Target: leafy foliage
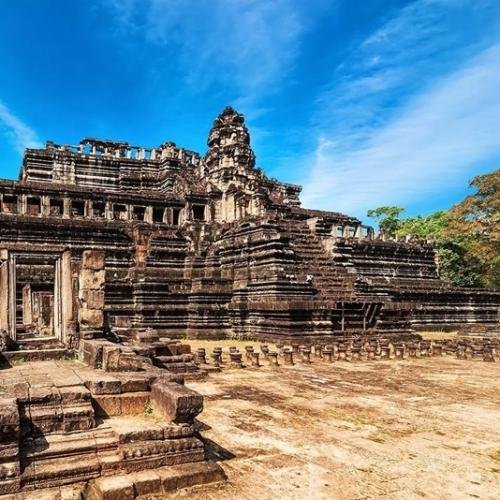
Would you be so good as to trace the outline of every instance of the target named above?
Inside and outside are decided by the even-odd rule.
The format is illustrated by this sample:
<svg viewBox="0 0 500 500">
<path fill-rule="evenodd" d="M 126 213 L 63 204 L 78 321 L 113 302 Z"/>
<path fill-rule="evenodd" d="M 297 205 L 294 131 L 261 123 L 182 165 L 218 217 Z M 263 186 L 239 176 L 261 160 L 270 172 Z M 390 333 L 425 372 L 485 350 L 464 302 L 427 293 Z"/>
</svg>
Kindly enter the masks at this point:
<svg viewBox="0 0 500 500">
<path fill-rule="evenodd" d="M 500 282 L 500 169 L 491 173 L 475 177 L 469 185 L 477 191 L 450 209 L 451 219 L 446 231 L 447 235 L 461 242 L 471 260 L 475 260 L 481 268 L 481 280 L 483 285 L 491 287 L 500 287 Z"/>
<path fill-rule="evenodd" d="M 377 219 L 378 224 L 380 229 L 389 237 L 394 237 L 399 226 L 401 222 L 399 217 L 405 210 L 404 208 L 393 206 L 383 206 L 368 211 L 366 216 Z"/>
<path fill-rule="evenodd" d="M 500 287 L 500 169 L 491 173 L 475 177 L 469 185 L 477 191 L 447 211 L 439 211 L 427 216 L 400 218 L 404 208 L 389 206 L 381 207 L 368 211 L 367 215 L 377 219 L 380 228 L 390 237 L 410 235 L 422 239 L 432 239 L 436 242 L 441 277 L 457 286 L 474 287 L 479 286 Z"/>
</svg>

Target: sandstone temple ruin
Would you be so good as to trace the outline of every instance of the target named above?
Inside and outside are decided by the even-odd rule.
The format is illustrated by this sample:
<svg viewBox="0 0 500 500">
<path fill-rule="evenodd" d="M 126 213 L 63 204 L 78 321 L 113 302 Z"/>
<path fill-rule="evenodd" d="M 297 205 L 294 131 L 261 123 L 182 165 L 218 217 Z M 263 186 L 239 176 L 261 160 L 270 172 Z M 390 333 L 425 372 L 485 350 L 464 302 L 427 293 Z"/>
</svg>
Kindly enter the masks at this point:
<svg viewBox="0 0 500 500">
<path fill-rule="evenodd" d="M 126 143 L 85 139 L 77 146 L 61 146 L 48 141 L 45 149 L 26 150 L 19 182 L 0 182 L 0 327 L 18 344 L 54 342 L 70 345 L 80 339 L 106 334 L 124 340 L 136 329 L 153 328 L 160 337 L 249 337 L 269 339 L 400 332 L 416 327 L 457 326 L 465 324 L 498 322 L 499 293 L 453 288 L 439 279 L 434 249 L 431 244 L 376 239 L 371 228 L 362 225 L 358 219 L 343 214 L 301 208 L 300 187 L 268 178 L 256 165 L 243 115 L 227 107 L 214 123 L 208 138 L 208 150 L 204 157 L 167 142 L 151 150 Z"/>
<path fill-rule="evenodd" d="M 301 208 L 300 187 L 268 178 L 257 166 L 243 116 L 228 106 L 216 119 L 208 135 L 208 149 L 204 157 L 167 142 L 153 149 L 88 138 L 75 147 L 48 142 L 44 149 L 26 149 L 19 181 L 0 180 L 0 355 L 7 364 L 19 360 L 55 359 L 78 353 L 84 367 L 65 366 L 35 374 L 22 370 L 0 371 L 0 494 L 87 481 L 108 475 L 168 467 L 150 491 L 167 491 L 172 484 L 196 484 L 222 478 L 219 467 L 207 461 L 194 419 L 203 409 L 203 398 L 183 385 L 183 379 L 203 376 L 203 371 L 180 338 L 235 338 L 308 344 L 336 339 L 363 338 L 409 338 L 418 328 L 487 328 L 498 323 L 500 292 L 455 288 L 440 280 L 433 244 L 413 241 L 386 241 L 354 216 Z M 135 427 L 125 417 L 151 413 L 161 416 L 162 424 L 145 421 Z M 92 485 L 88 498 L 105 498 L 94 491 Z M 133 486 L 148 484 L 146 475 Z"/>
</svg>

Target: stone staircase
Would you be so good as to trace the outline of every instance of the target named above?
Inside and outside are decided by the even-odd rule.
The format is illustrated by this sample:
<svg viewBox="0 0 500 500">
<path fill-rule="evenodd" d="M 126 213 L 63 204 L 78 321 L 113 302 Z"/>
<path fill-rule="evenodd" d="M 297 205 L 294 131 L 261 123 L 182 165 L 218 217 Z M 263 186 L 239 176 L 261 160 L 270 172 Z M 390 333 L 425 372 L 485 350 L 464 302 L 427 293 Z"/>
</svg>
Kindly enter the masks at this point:
<svg viewBox="0 0 500 500">
<path fill-rule="evenodd" d="M 28 388 L 26 393 L 18 399 L 21 432 L 19 450 L 21 481 L 22 487 L 28 490 L 65 484 L 75 482 L 75 478 L 82 481 L 98 476 L 100 469 L 97 457 L 91 453 L 96 442 L 93 430 L 96 424 L 90 391 L 82 384 L 73 386 L 35 385 Z"/>
<path fill-rule="evenodd" d="M 107 430 L 93 429 L 85 432 L 65 434 L 47 434 L 43 436 L 24 439 L 21 444 L 21 463 L 22 485 L 25 490 L 58 486 L 99 477 L 101 468 L 97 452 L 97 438 L 102 442 L 106 440 L 115 441 L 116 437 Z"/>
<path fill-rule="evenodd" d="M 349 273 L 345 268 L 335 265 L 332 258 L 327 254 L 319 237 L 312 233 L 305 221 L 285 220 L 285 232 L 290 241 L 290 246 L 296 255 L 296 276 L 298 280 L 305 281 L 308 275 L 312 276 L 312 285 L 321 297 L 328 300 L 337 300 L 341 297 L 345 301 L 355 298 L 354 284 L 355 280 L 355 275 Z"/>
<path fill-rule="evenodd" d="M 131 472 L 190 462 L 203 462 L 205 458 L 204 445 L 198 437 L 193 422 L 174 423 L 158 413 L 160 409 L 155 405 L 154 416 L 151 401 L 156 401 L 149 390 L 152 384 L 161 375 L 154 369 L 150 372 L 117 372 L 109 373 L 80 366 L 77 375 L 52 369 L 49 384 L 44 378 L 38 384 L 36 375 L 30 378 L 30 383 L 21 383 L 23 390 L 17 392 L 17 398 L 12 401 L 19 424 L 19 435 L 11 437 L 15 446 L 19 486 L 24 491 L 29 491 L 88 481 L 106 475 Z M 167 385 L 169 390 L 190 391 L 177 384 L 173 384 L 173 388 Z"/>
<path fill-rule="evenodd" d="M 392 288 L 388 283 L 378 279 L 378 286 L 374 288 L 363 281 L 353 269 L 338 264 L 327 253 L 320 238 L 312 232 L 305 221 L 293 220 L 285 220 L 286 233 L 296 257 L 296 277 L 300 280 L 306 279 L 308 274 L 312 276 L 312 285 L 317 291 L 318 297 L 336 303 L 332 305 L 331 320 L 335 331 L 363 332 L 377 328 L 387 333 L 392 330 L 402 332 L 408 330 L 409 326 L 407 320 L 401 317 L 400 311 L 387 306 Z"/>
</svg>

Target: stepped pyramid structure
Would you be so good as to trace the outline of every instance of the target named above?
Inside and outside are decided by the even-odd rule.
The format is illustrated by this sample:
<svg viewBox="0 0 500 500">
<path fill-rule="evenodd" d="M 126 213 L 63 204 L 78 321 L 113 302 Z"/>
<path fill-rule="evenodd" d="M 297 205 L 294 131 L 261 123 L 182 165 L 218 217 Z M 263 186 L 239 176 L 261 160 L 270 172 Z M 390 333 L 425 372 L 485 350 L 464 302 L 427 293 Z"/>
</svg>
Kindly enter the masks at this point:
<svg viewBox="0 0 500 500">
<path fill-rule="evenodd" d="M 85 139 L 77 146 L 62 146 L 49 142 L 44 149 L 26 149 L 19 182 L 0 180 L 0 496 L 56 487 L 53 498 L 78 498 L 71 485 L 77 482 L 85 499 L 144 498 L 148 494 L 167 494 L 178 488 L 222 480 L 226 477 L 218 464 L 210 461 L 197 417 L 203 409 L 203 397 L 182 384 L 220 369 L 221 351 L 212 353 L 215 365 L 207 365 L 204 348 L 194 356 L 180 338 L 246 338 L 310 344 L 327 340 L 351 355 L 375 339 L 379 353 L 390 339 L 411 339 L 416 328 L 457 327 L 491 328 L 497 326 L 500 292 L 453 288 L 439 279 L 434 247 L 428 243 L 384 241 L 353 216 L 301 208 L 300 187 L 270 179 L 257 167 L 243 116 L 227 107 L 212 125 L 205 157 L 167 142 L 152 150 L 120 142 Z M 231 363 L 241 367 L 242 354 L 230 352 Z"/>
<path fill-rule="evenodd" d="M 499 292 L 454 288 L 439 279 L 434 246 L 420 242 L 383 241 L 357 219 L 340 213 L 305 209 L 300 204 L 300 187 L 270 179 L 257 167 L 244 117 L 229 106 L 217 117 L 209 133 L 205 157 L 167 142 L 151 150 L 126 143 L 85 138 L 78 146 L 60 146 L 49 141 L 44 149 L 26 149 L 19 182 L 0 181 L 0 327 L 12 342 L 23 347 L 74 346 L 82 339 L 105 336 L 127 342 L 137 331 L 152 327 L 160 338 L 199 337 L 250 337 L 260 339 L 309 339 L 334 336 L 406 334 L 414 328 L 454 327 L 498 322 Z"/>
</svg>

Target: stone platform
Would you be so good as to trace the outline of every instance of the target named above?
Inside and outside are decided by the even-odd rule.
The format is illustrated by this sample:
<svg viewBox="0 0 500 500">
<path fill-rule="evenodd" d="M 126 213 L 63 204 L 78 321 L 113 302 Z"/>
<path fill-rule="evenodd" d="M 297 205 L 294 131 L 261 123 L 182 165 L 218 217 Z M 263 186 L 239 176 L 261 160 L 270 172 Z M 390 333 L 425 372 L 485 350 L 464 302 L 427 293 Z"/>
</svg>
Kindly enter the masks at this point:
<svg viewBox="0 0 500 500">
<path fill-rule="evenodd" d="M 102 477 L 127 475 L 156 470 L 162 479 L 158 485 L 159 493 L 176 485 L 182 487 L 223 478 L 223 471 L 217 466 L 206 462 L 205 452 L 195 418 L 203 409 L 203 397 L 184 386 L 182 377 L 158 368 L 147 371 L 108 373 L 76 361 L 26 361 L 0 371 L 0 494 L 13 494 L 57 487 L 79 482 L 93 485 L 92 498 L 110 498 L 104 493 L 109 482 L 91 482 Z M 123 498 L 134 498 L 135 484 L 130 475 L 127 480 L 131 486 Z M 177 471 L 182 479 L 177 482 L 167 477 L 176 477 Z M 170 466 L 177 467 L 184 464 L 184 468 L 168 471 Z M 137 476 L 137 484 L 141 484 L 142 476 Z"/>
</svg>

